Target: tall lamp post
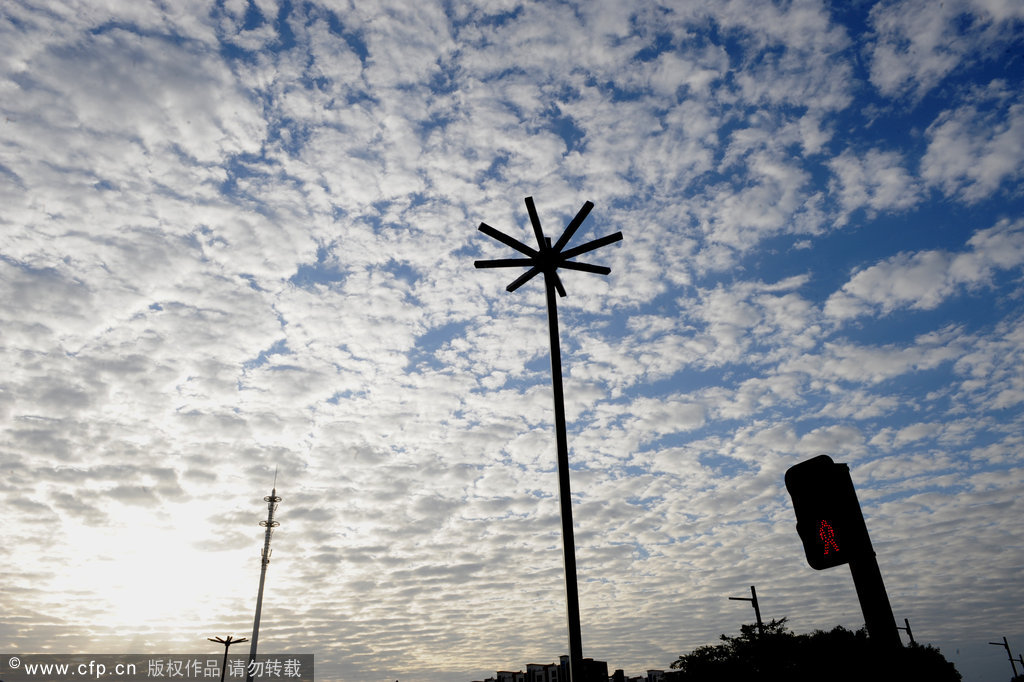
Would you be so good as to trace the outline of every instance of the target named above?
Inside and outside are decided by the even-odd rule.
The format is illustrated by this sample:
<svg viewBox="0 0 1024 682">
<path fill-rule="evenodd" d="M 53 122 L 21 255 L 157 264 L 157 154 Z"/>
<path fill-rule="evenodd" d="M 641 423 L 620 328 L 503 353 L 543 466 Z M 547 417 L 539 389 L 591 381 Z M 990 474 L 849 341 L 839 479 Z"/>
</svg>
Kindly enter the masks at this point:
<svg viewBox="0 0 1024 682">
<path fill-rule="evenodd" d="M 911 628 L 909 624 L 909 619 L 905 618 L 904 620 L 905 624 L 905 627 L 898 627 L 897 625 L 897 630 L 902 630 L 907 632 L 910 642 L 912 645 L 916 644 Z"/>
<path fill-rule="evenodd" d="M 570 249 L 563 250 L 592 209 L 594 204 L 587 200 L 555 243 L 545 236 L 532 197 L 526 197 L 525 202 L 538 246 L 534 249 L 484 223 L 480 224 L 478 230 L 523 254 L 526 258 L 516 258 L 476 261 L 476 268 L 530 267 L 529 269 L 506 287 L 507 292 L 513 292 L 538 274 L 544 274 L 548 313 L 557 450 L 557 461 L 565 575 L 569 653 L 569 682 L 583 682 L 584 676 L 574 538 L 565 415 L 556 303 L 555 293 L 563 297 L 567 295 L 556 270 L 562 268 L 604 275 L 610 274 L 610 268 L 573 261 L 569 259 L 623 239 L 622 234 L 618 232 Z"/>
<path fill-rule="evenodd" d="M 226 639 L 220 637 L 212 638 L 208 638 L 209 641 L 223 644 L 225 649 L 220 680 L 224 682 L 228 655 L 228 650 L 231 645 L 248 641 L 246 638 L 235 639 L 234 640 L 230 634 Z"/>
<path fill-rule="evenodd" d="M 764 629 L 756 593 L 755 586 L 750 586 L 751 598 L 730 597 L 727 599 L 731 600 L 751 602 L 755 612 L 757 628 L 760 636 L 764 636 Z"/>
<path fill-rule="evenodd" d="M 1000 646 L 1004 647 L 1007 653 L 1013 672 L 1014 678 L 1018 677 L 1017 676 L 1016 662 L 1012 656 L 1012 653 L 1008 644 L 1007 638 L 1004 636 L 1002 642 L 990 642 L 991 645 Z"/>
</svg>

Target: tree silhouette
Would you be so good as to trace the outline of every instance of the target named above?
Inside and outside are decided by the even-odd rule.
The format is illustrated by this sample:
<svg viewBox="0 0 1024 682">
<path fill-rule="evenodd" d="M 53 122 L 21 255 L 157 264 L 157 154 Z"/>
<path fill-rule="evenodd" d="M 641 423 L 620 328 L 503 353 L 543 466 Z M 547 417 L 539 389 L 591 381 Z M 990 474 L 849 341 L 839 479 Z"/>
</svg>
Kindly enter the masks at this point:
<svg viewBox="0 0 1024 682">
<path fill-rule="evenodd" d="M 686 655 L 682 655 L 670 666 L 679 671 L 675 679 L 690 682 L 724 682 L 784 680 L 791 682 L 918 682 L 960 682 L 961 676 L 935 647 L 913 644 L 892 652 L 876 645 L 868 637 L 865 628 L 854 632 L 840 626 L 828 632 L 819 630 L 809 634 L 798 635 L 788 631 L 785 618 L 765 623 L 763 635 L 759 635 L 755 624 L 744 624 L 738 637 L 721 636 L 723 644 L 703 646 Z"/>
</svg>

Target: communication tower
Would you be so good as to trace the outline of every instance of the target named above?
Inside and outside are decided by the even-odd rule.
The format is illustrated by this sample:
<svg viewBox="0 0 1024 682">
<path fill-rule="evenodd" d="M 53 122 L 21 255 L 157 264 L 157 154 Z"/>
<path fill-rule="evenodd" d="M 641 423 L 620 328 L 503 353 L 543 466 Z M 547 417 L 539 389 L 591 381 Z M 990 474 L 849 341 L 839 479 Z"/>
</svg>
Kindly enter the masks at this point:
<svg viewBox="0 0 1024 682">
<path fill-rule="evenodd" d="M 265 579 L 268 566 L 270 562 L 271 551 L 270 546 L 273 529 L 281 524 L 273 519 L 281 498 L 276 493 L 276 471 L 275 473 L 275 481 L 271 495 L 263 497 L 267 505 L 268 512 L 266 520 L 260 522 L 260 526 L 265 527 L 265 539 L 261 557 L 261 569 L 249 658 L 249 663 L 247 667 L 246 682 L 252 682 L 253 678 L 252 662 L 256 660 L 259 630 Z"/>
</svg>

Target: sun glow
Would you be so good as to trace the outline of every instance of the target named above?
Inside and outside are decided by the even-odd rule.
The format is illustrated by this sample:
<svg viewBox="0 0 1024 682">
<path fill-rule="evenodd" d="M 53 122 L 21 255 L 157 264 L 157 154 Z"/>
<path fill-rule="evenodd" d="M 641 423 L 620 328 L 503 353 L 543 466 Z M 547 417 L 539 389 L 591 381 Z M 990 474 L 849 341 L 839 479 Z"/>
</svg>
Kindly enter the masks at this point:
<svg viewBox="0 0 1024 682">
<path fill-rule="evenodd" d="M 224 550 L 217 547 L 196 547 L 196 538 L 211 535 L 202 533 L 203 527 L 209 530 L 209 521 L 194 519 L 189 523 L 176 514 L 185 510 L 176 509 L 174 514 L 157 518 L 149 511 L 123 516 L 117 526 L 100 528 L 82 527 L 73 531 L 75 553 L 67 558 L 66 569 L 53 576 L 50 586 L 53 594 L 65 596 L 62 609 L 67 616 L 85 618 L 91 626 L 135 629 L 149 625 L 166 626 L 170 622 L 195 623 L 216 618 L 227 611 L 237 610 L 248 583 L 240 578 L 252 572 L 245 570 L 244 561 L 258 551 L 256 538 L 248 550 Z M 177 520 L 173 527 L 167 522 L 168 517 Z"/>
</svg>

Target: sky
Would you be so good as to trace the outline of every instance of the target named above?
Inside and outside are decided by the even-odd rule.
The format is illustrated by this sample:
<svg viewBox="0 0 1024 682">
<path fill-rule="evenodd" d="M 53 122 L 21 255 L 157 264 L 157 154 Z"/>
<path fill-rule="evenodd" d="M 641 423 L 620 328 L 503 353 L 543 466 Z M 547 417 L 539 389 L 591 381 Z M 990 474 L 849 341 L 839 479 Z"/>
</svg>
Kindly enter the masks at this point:
<svg viewBox="0 0 1024 682">
<path fill-rule="evenodd" d="M 756 586 L 763 618 L 786 618 L 795 633 L 864 623 L 847 567 L 816 571 L 806 565 L 783 475 L 790 466 L 823 453 L 850 466 L 897 623 L 909 619 L 916 640 L 937 646 L 970 682 L 1010 678 L 1002 637 L 1024 650 L 1024 501 L 1024 5 L 1014 0 L 579 2 L 11 0 L 0 4 L 0 449 L 4 526 L 0 649 L 13 653 L 220 653 L 207 637 L 251 636 L 268 493 L 281 495 L 263 604 L 260 652 L 315 653 L 318 680 L 467 682 L 568 654 L 546 309 L 542 278 L 506 293 L 519 269 L 475 270 L 474 261 L 519 255 L 477 231 L 481 222 L 533 244 L 524 198 L 533 197 L 546 234 L 557 236 L 587 200 L 595 206 L 569 246 L 621 231 L 624 240 L 579 257 L 612 273 L 563 272 L 559 311 L 584 654 L 637 676 L 755 620 L 749 604 L 729 600 Z"/>
</svg>

